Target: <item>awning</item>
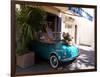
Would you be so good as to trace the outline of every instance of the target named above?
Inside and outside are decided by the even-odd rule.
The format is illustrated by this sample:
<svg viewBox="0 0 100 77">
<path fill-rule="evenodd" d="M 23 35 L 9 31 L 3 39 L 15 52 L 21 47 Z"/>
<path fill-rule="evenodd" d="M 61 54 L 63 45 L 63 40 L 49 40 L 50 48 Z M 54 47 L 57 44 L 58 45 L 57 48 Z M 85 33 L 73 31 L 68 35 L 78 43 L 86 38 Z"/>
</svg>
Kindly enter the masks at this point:
<svg viewBox="0 0 100 77">
<path fill-rule="evenodd" d="M 83 17 L 91 21 L 93 21 L 93 17 L 91 15 L 81 8 L 70 7 L 67 9 L 81 17 Z"/>
</svg>

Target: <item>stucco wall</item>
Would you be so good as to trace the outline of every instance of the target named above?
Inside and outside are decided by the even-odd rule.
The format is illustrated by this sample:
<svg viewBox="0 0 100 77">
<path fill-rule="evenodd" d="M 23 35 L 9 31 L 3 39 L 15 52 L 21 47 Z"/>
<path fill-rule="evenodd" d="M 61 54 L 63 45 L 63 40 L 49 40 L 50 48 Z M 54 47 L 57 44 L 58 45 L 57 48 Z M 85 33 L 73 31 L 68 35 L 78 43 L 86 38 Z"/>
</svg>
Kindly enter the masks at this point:
<svg viewBox="0 0 100 77">
<path fill-rule="evenodd" d="M 66 23 L 62 22 L 64 21 L 63 17 L 60 18 L 62 18 L 61 31 L 64 32 L 69 32 L 71 35 L 72 36 L 74 37 L 75 40 L 75 25 L 77 25 L 77 36 L 76 34 L 77 39 L 76 40 L 77 44 L 80 44 L 89 45 L 94 48 L 94 35 L 95 37 L 94 32 L 94 21 L 90 21 L 87 19 L 83 17 L 76 17 L 78 16 L 75 17 L 70 15 L 71 18 L 72 16 L 75 20 L 75 22 L 73 24 L 71 29 L 69 30 L 66 28 L 65 27 Z M 63 13 L 62 14 L 63 16 Z"/>
<path fill-rule="evenodd" d="M 80 17 L 77 19 L 78 23 L 77 21 L 78 29 L 78 36 L 77 34 L 78 38 L 79 39 L 77 39 L 79 44 L 89 45 L 93 47 L 94 47 L 94 21 L 90 21 L 82 17 Z"/>
<path fill-rule="evenodd" d="M 42 6 L 43 9 L 48 12 L 56 15 L 57 15 L 58 17 L 60 12 L 56 9 L 50 6 Z"/>
</svg>

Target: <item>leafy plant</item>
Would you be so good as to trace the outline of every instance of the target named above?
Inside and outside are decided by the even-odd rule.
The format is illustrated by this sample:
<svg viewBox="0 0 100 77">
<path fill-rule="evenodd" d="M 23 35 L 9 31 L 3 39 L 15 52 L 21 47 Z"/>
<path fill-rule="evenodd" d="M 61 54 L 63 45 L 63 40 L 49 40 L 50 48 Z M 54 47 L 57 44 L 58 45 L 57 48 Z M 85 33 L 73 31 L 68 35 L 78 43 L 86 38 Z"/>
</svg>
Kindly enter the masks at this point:
<svg viewBox="0 0 100 77">
<path fill-rule="evenodd" d="M 17 50 L 17 54 L 21 55 L 27 52 L 28 47 L 29 43 L 33 40 L 37 40 L 37 33 L 41 28 L 43 22 L 44 22 L 46 14 L 45 13 L 42 9 L 38 8 L 33 8 L 25 5 L 21 5 L 20 8 L 20 10 L 17 10 L 16 8 L 16 26 L 17 24 L 16 35 L 17 47 L 16 52 Z"/>
</svg>

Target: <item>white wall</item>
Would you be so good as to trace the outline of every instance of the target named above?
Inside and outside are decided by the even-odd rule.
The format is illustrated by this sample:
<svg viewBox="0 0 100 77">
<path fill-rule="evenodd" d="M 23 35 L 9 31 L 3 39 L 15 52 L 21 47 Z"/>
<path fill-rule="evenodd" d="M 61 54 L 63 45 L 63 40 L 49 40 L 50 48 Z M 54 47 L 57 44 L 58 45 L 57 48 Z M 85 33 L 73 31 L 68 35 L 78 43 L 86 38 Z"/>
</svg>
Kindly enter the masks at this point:
<svg viewBox="0 0 100 77">
<path fill-rule="evenodd" d="M 66 32 L 67 33 L 68 32 L 74 39 L 75 37 L 75 22 L 74 24 L 75 20 L 74 22 L 66 21 L 65 22 L 65 18 L 64 20 L 65 16 L 67 17 L 71 17 L 74 18 L 70 15 L 69 15 L 61 13 L 62 14 L 61 17 L 62 21 L 61 22 L 61 33 Z M 72 28 L 66 28 L 70 23 L 71 27 Z M 61 38 L 63 39 L 62 36 Z"/>
<path fill-rule="evenodd" d="M 94 23 L 94 19 L 93 17 L 93 21 L 91 21 L 83 17 L 81 17 L 69 15 L 66 14 L 65 16 L 71 17 L 75 19 L 75 20 L 72 25 L 72 28 L 71 29 L 67 29 L 66 30 L 65 25 L 67 23 L 63 22 L 64 20 L 63 16 L 64 16 L 62 12 L 62 16 L 61 19 L 62 17 L 62 22 L 61 29 L 62 27 L 61 31 L 64 32 L 69 32 L 70 33 L 72 37 L 74 37 L 75 40 L 75 25 L 77 25 L 77 36 L 76 34 L 77 38 L 77 44 L 81 44 L 88 45 L 92 46 L 94 49 L 94 36 L 95 38 L 94 31 L 94 25 L 95 27 Z M 86 11 L 94 17 L 94 10 L 92 9 L 85 9 L 84 7 L 84 10 L 88 10 Z"/>
<path fill-rule="evenodd" d="M 77 34 L 78 38 L 77 40 L 79 44 L 90 45 L 93 47 L 94 41 L 94 21 L 90 21 L 82 17 L 78 17 L 80 18 L 77 18 L 78 32 L 78 36 Z"/>
<path fill-rule="evenodd" d="M 51 8 L 53 7 L 47 6 L 42 6 L 43 9 L 48 12 L 56 15 L 59 16 L 59 11 L 55 9 Z"/>
</svg>

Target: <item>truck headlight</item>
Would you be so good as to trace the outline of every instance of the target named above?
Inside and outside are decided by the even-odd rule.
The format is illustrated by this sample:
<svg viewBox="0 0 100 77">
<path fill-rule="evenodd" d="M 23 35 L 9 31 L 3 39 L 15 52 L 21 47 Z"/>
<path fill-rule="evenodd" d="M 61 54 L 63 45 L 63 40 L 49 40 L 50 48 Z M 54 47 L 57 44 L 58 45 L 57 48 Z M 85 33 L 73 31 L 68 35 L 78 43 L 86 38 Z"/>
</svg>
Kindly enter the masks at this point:
<svg viewBox="0 0 100 77">
<path fill-rule="evenodd" d="M 63 58 L 66 58 L 67 53 L 65 52 L 63 52 Z"/>
<path fill-rule="evenodd" d="M 63 55 L 66 56 L 66 52 L 64 52 Z"/>
</svg>

